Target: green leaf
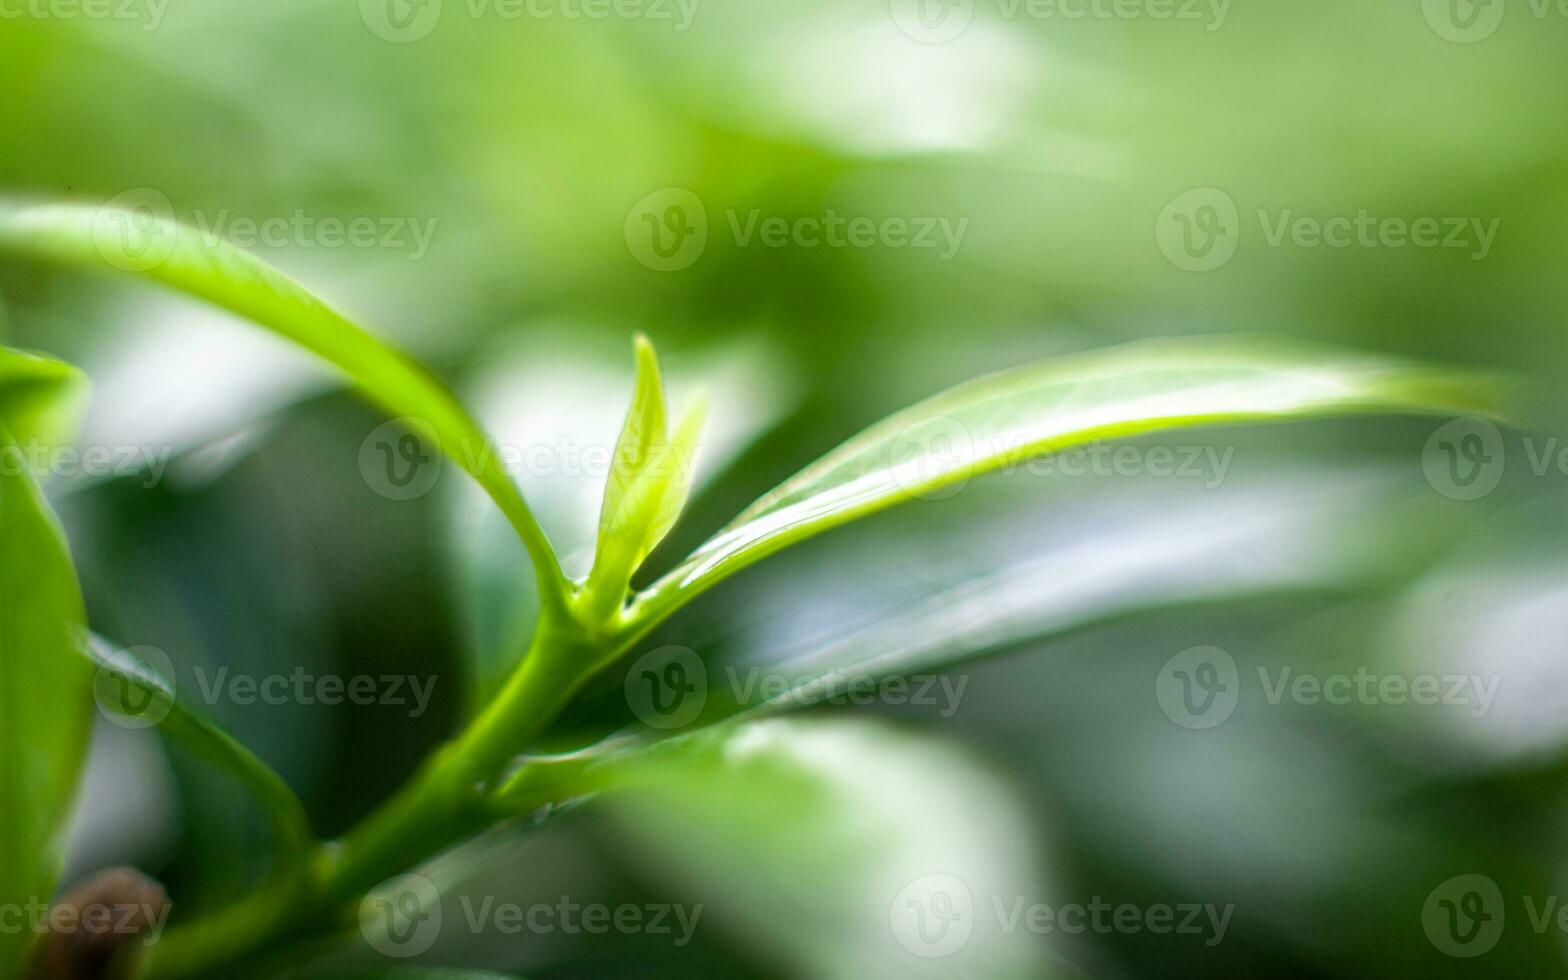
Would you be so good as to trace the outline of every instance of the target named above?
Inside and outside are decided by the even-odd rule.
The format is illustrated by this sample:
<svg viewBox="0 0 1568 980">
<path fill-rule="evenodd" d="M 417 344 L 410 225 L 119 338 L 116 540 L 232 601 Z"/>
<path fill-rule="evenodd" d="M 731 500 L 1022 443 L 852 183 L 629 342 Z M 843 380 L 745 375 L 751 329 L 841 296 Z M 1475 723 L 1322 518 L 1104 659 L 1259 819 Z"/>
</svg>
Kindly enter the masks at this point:
<svg viewBox="0 0 1568 980">
<path fill-rule="evenodd" d="M 25 446 L 36 440 L 46 445 L 56 445 L 70 441 L 82 409 L 87 385 L 85 377 L 78 369 L 66 363 L 43 355 L 0 347 L 0 419 L 20 445 Z"/>
<path fill-rule="evenodd" d="M 294 280 L 254 256 L 196 230 L 156 216 L 139 216 L 113 209 L 68 205 L 0 204 L 0 252 L 82 268 L 116 270 L 144 277 L 238 314 L 307 349 L 342 370 L 369 398 L 436 443 L 441 451 L 474 477 L 501 509 L 529 549 L 542 590 L 550 597 L 561 597 L 564 588 L 552 549 L 515 483 L 494 461 L 486 434 L 447 388 L 422 367 L 345 318 Z"/>
<path fill-rule="evenodd" d="M 913 737 L 867 721 L 782 719 L 709 730 L 599 772 L 604 794 L 597 802 L 632 845 L 625 852 L 707 934 L 725 934 L 778 960 L 784 974 L 827 978 L 1051 976 L 1054 972 L 1032 936 L 1007 931 L 988 910 L 991 896 L 1036 895 L 1043 883 L 1030 843 L 1032 820 L 1001 778 L 967 753 L 941 740 Z M 919 932 L 907 901 L 928 898 L 922 888 L 939 883 L 970 916 L 947 948 Z"/>
<path fill-rule="evenodd" d="M 705 402 L 700 398 L 686 411 L 673 441 L 668 434 L 663 386 L 654 350 L 646 337 L 636 336 L 637 372 L 634 397 L 616 446 L 602 506 L 594 565 L 587 582 L 587 593 L 597 615 L 607 615 L 620 607 L 633 574 L 676 522 L 688 496 L 694 475 L 696 446 L 705 414 Z"/>
<path fill-rule="evenodd" d="M 666 411 L 662 382 L 655 353 L 648 339 L 640 333 L 635 339 L 637 369 L 633 399 L 615 447 L 602 504 L 594 565 L 587 582 L 591 594 L 622 593 L 636 566 L 646 554 L 644 546 L 649 518 L 648 482 L 645 473 L 656 447 L 666 442 Z"/>
<path fill-rule="evenodd" d="M 1230 337 L 1146 342 L 1025 366 L 965 383 L 887 418 L 854 437 L 764 496 L 653 586 L 632 614 L 645 624 L 655 623 L 701 592 L 761 558 L 834 527 L 906 501 L 954 494 L 971 477 L 1021 464 L 1034 456 L 1092 442 L 1173 428 L 1354 414 L 1399 412 L 1497 414 L 1501 382 L 1495 378 L 1265 339 Z"/>
<path fill-rule="evenodd" d="M 1397 577 L 1410 563 L 1397 545 L 1367 533 L 1369 528 L 1420 527 L 1414 517 L 1435 518 L 1433 510 L 1386 485 L 1342 473 L 1331 482 L 1302 473 L 1291 480 L 1187 503 L 1168 499 L 1140 510 L 1129 506 L 1114 526 L 1073 541 L 1071 529 L 1095 524 L 1088 508 L 1070 508 L 1042 527 L 1030 527 L 1030 538 L 1067 542 L 1033 558 L 975 572 L 949 586 L 797 649 L 756 652 L 735 662 L 709 664 L 710 694 L 694 724 L 708 724 L 735 716 L 751 718 L 838 699 L 896 676 L 942 671 L 969 660 L 1067 633 L 1114 617 L 1203 602 L 1324 589 L 1342 590 Z M 748 685 L 749 701 L 720 677 L 780 677 L 783 685 Z M 950 687 L 937 692 L 941 710 L 958 709 Z M 852 602 L 860 598 L 841 584 L 835 599 Z"/>
<path fill-rule="evenodd" d="M 61 866 L 60 841 L 75 795 L 91 723 L 90 673 L 77 653 L 86 642 L 84 609 L 66 539 L 29 473 L 16 467 L 0 467 L 0 747 L 0 855 L 0 905 L 23 909 L 31 902 L 49 901 Z M 32 938 L 30 931 L 0 930 L 0 975 L 19 975 Z M 0 451 L 13 451 L 17 444 L 10 432 L 0 425 Z"/>
<path fill-rule="evenodd" d="M 309 851 L 313 841 L 308 818 L 300 801 L 279 775 L 208 716 L 179 698 L 171 680 L 154 664 L 131 648 L 119 650 L 96 636 L 84 651 L 97 673 L 93 687 L 97 702 L 103 709 L 156 729 L 195 755 L 233 775 L 253 793 L 270 822 L 279 851 L 280 867 L 299 860 Z"/>
<path fill-rule="evenodd" d="M 631 488 L 639 479 L 655 446 L 666 438 L 666 412 L 662 381 L 655 352 L 647 337 L 640 334 L 635 337 L 636 371 L 633 400 L 615 448 L 612 467 L 607 481 L 600 521 L 600 551 L 602 555 L 606 540 L 615 537 L 615 531 L 626 523 L 622 515 Z"/>
<path fill-rule="evenodd" d="M 663 716 L 672 724 L 658 729 L 640 723 L 569 755 L 532 757 L 498 792 L 495 803 L 503 812 L 522 813 L 587 791 L 594 768 L 667 739 L 740 718 L 753 719 L 844 697 L 895 677 L 932 673 L 1030 643 L 1037 647 L 1098 622 L 1148 611 L 1267 595 L 1354 589 L 1401 578 L 1423 567 L 1427 554 L 1407 554 L 1412 540 L 1436 546 L 1431 534 L 1410 535 L 1399 529 L 1430 528 L 1439 522 L 1434 501 L 1425 493 L 1413 499 L 1381 472 L 1281 473 L 1261 484 L 1200 492 L 1191 500 L 1174 499 L 1168 486 L 1065 504 L 1044 515 L 1000 514 L 994 528 L 969 534 L 983 544 L 956 569 L 929 568 L 950 583 L 929 585 L 917 601 L 888 604 L 878 591 L 885 576 L 861 568 L 814 585 L 836 604 L 864 611 L 848 628 L 824 627 L 822 637 L 784 647 L 756 643 L 736 654 L 685 660 L 686 680 L 701 679 L 689 694 L 667 690 Z M 823 603 L 808 587 L 798 587 L 778 600 L 807 620 Z M 1025 561 L 1001 558 L 1018 538 L 1054 543 Z M 938 710 L 957 709 L 962 687 L 932 686 Z M 927 553 L 946 528 L 908 544 Z M 1458 525 L 1449 514 L 1440 526 L 1457 533 Z M 687 711 L 687 697 L 701 697 L 694 711 Z"/>
</svg>

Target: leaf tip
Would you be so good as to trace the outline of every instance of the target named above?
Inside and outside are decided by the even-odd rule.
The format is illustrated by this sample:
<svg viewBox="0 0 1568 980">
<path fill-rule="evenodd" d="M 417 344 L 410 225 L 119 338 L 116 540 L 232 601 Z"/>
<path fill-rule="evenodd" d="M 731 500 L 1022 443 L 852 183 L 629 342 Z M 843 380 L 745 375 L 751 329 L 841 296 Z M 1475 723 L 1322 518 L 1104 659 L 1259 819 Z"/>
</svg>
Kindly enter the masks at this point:
<svg viewBox="0 0 1568 980">
<path fill-rule="evenodd" d="M 646 366 L 657 370 L 657 355 L 653 343 L 647 334 L 642 331 L 636 331 L 633 336 L 633 342 L 636 359 L 640 371 Z"/>
</svg>

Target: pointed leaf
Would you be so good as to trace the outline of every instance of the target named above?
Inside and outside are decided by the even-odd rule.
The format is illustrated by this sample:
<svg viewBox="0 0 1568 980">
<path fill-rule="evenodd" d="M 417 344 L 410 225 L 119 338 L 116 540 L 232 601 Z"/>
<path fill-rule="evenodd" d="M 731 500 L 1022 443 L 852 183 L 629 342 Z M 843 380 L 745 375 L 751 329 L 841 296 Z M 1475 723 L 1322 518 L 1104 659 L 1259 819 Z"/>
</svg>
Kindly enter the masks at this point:
<svg viewBox="0 0 1568 980">
<path fill-rule="evenodd" d="M 620 437 L 605 492 L 594 565 L 586 588 L 595 615 L 606 616 L 621 606 L 633 574 L 675 524 L 686 501 L 695 476 L 696 450 L 706 412 L 706 400 L 699 396 L 686 410 L 673 440 L 668 436 L 665 404 L 659 372 L 651 344 L 640 334 L 637 339 L 638 366 L 636 393 Z"/>
<path fill-rule="evenodd" d="M 89 672 L 77 652 L 86 641 L 84 612 L 76 576 L 64 536 L 29 473 L 14 467 L 0 467 L 0 745 L 7 747 L 0 755 L 0 904 L 13 909 L 49 899 L 61 868 L 60 841 L 75 795 L 90 725 Z M 0 975 L 18 976 L 32 937 L 29 930 L 0 930 Z M 0 451 L 13 451 L 17 445 L 11 433 L 0 425 Z"/>
<path fill-rule="evenodd" d="M 601 609 L 618 605 L 630 576 L 644 554 L 648 528 L 663 490 L 650 482 L 649 464 L 656 451 L 667 442 L 664 393 L 656 356 L 650 342 L 640 334 L 636 338 L 637 369 L 634 396 L 614 452 L 603 499 L 594 565 L 589 577 L 589 592 L 602 597 Z"/>
<path fill-rule="evenodd" d="M 370 399 L 438 443 L 438 449 L 472 475 L 498 505 L 529 548 L 542 584 L 551 589 L 557 580 L 554 557 L 519 488 L 485 450 L 491 444 L 481 428 L 444 385 L 416 363 L 345 318 L 298 283 L 256 257 L 185 226 L 151 214 L 135 215 L 113 209 L 68 205 L 26 205 L 0 202 L 0 251 L 81 268 L 119 270 L 144 277 L 232 311 L 317 354 L 346 373 Z"/>
<path fill-rule="evenodd" d="M 1495 414 L 1501 383 L 1494 378 L 1255 338 L 1199 338 L 1141 343 L 1022 367 L 966 383 L 892 416 L 862 432 L 763 497 L 652 587 L 636 614 L 646 623 L 656 622 L 704 590 L 767 555 L 836 526 L 911 499 L 951 494 L 970 477 L 1020 464 L 1032 456 L 1090 442 L 1173 428 L 1362 413 L 1413 412 Z"/>
<path fill-rule="evenodd" d="M 664 443 L 666 436 L 666 412 L 662 380 L 655 352 L 648 339 L 640 334 L 635 338 L 636 358 L 636 376 L 633 400 L 615 448 L 610 472 L 606 485 L 600 521 L 600 553 L 625 523 L 622 513 L 626 506 L 628 494 L 643 472 L 656 445 Z"/>
</svg>

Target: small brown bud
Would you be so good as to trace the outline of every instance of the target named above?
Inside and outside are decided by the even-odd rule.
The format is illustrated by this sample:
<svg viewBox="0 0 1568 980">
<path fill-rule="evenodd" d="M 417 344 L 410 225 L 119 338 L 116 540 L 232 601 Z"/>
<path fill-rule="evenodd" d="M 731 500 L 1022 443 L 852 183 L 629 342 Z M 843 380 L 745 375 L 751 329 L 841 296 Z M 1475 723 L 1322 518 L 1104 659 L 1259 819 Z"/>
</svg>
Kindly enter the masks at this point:
<svg viewBox="0 0 1568 980">
<path fill-rule="evenodd" d="M 107 870 L 78 883 L 49 910 L 49 932 L 43 940 L 39 958 L 42 977 L 51 980 L 108 980 L 116 953 L 143 934 L 163 928 L 170 906 L 165 890 L 158 883 L 130 867 Z"/>
</svg>

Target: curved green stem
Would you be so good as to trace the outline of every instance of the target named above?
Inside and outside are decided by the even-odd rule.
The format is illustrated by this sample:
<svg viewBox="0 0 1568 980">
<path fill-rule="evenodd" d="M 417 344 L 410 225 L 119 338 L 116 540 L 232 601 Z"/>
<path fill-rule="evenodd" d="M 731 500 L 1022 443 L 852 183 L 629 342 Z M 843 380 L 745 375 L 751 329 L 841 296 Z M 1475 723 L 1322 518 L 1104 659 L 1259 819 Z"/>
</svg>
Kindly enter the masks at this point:
<svg viewBox="0 0 1568 980">
<path fill-rule="evenodd" d="M 595 643 L 572 624 L 547 615 L 541 622 L 527 656 L 502 691 L 461 737 L 439 752 L 407 788 L 335 846 L 334 858 L 322 886 L 324 898 L 331 903 L 360 894 L 386 877 L 441 848 L 484 819 L 483 800 L 491 781 L 538 736 L 602 663 Z"/>
<path fill-rule="evenodd" d="M 588 679 L 615 659 L 633 640 L 628 634 L 587 629 L 568 606 L 566 615 L 545 610 L 526 657 L 501 693 L 463 734 L 436 753 L 403 789 L 342 839 L 317 846 L 304 885 L 284 891 L 265 888 L 230 908 L 173 931 L 146 952 L 135 966 L 136 977 L 167 979 L 208 976 L 223 966 L 280 941 L 305 939 L 338 929 L 352 904 L 384 880 L 405 871 L 494 823 L 497 817 L 487 797 L 512 760 L 538 737 Z"/>
</svg>

